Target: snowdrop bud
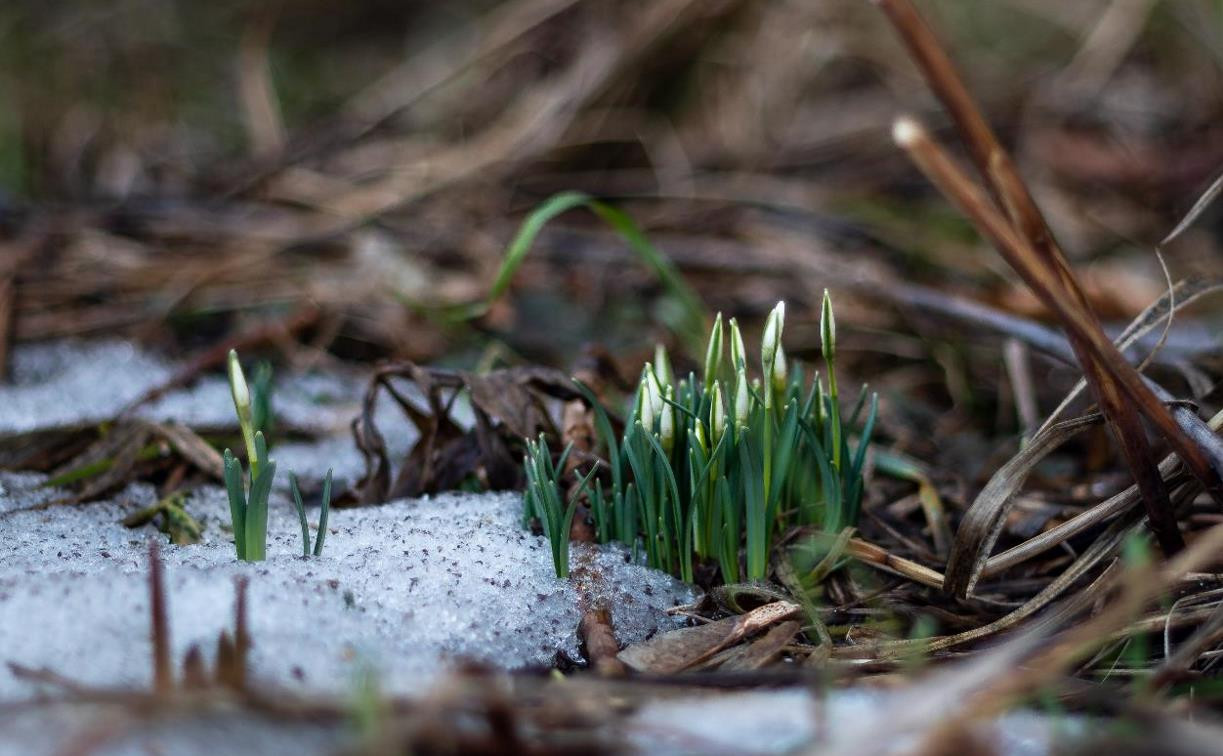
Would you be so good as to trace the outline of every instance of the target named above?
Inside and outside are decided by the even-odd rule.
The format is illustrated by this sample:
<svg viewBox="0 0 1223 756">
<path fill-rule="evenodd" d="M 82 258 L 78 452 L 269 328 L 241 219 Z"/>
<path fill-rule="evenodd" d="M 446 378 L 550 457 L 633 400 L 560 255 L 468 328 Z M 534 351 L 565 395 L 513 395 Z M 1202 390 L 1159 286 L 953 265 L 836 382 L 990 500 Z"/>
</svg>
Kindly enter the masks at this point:
<svg viewBox="0 0 1223 756">
<path fill-rule="evenodd" d="M 751 397 L 748 388 L 748 384 L 745 370 L 740 367 L 738 371 L 735 404 L 735 417 L 737 425 L 741 427 L 747 427 L 750 415 L 749 409 Z"/>
<path fill-rule="evenodd" d="M 723 331 L 722 316 L 720 312 L 716 316 L 709 340 L 705 357 L 703 378 L 705 393 L 710 392 L 713 388 L 723 353 Z"/>
<path fill-rule="evenodd" d="M 736 319 L 732 318 L 729 321 L 731 336 L 731 343 L 730 345 L 732 368 L 738 370 L 746 365 L 746 354 L 743 339 Z"/>
<path fill-rule="evenodd" d="M 251 410 L 251 399 L 249 389 L 236 350 L 231 349 L 228 355 L 228 375 L 233 401 L 240 418 L 248 417 Z"/>
<path fill-rule="evenodd" d="M 674 446 L 675 436 L 675 425 L 674 408 L 669 404 L 664 404 L 661 410 L 661 415 L 659 437 L 660 442 L 664 450 L 669 454 L 672 450 Z M 666 398 L 673 401 L 673 390 L 668 386 Z"/>
<path fill-rule="evenodd" d="M 779 344 L 774 357 L 772 376 L 772 387 L 775 393 L 782 394 L 785 392 L 788 378 L 788 369 L 784 349 Z"/>
<path fill-rule="evenodd" d="M 650 389 L 648 376 L 644 373 L 639 385 L 639 398 L 638 398 L 640 422 L 642 426 L 649 430 L 653 429 L 655 416 L 654 409 L 654 404 L 650 397 Z"/>
<path fill-rule="evenodd" d="M 646 377 L 648 388 L 648 395 L 651 405 L 652 415 L 656 417 L 660 416 L 664 406 L 663 397 L 663 391 L 657 375 L 654 369 L 647 362 L 646 369 Z"/>
<path fill-rule="evenodd" d="M 825 289 L 821 309 L 821 330 L 822 350 L 825 361 L 831 366 L 835 359 L 835 322 L 830 295 L 827 289 Z"/>
<path fill-rule="evenodd" d="M 711 419 L 713 436 L 712 440 L 715 445 L 720 442 L 725 432 L 727 418 L 726 411 L 724 404 L 722 387 L 719 383 L 715 385 L 714 395 L 711 412 Z"/>
<path fill-rule="evenodd" d="M 674 382 L 674 377 L 665 347 L 661 344 L 656 344 L 655 353 L 654 371 L 657 378 L 662 386 L 671 386 Z"/>
<path fill-rule="evenodd" d="M 698 419 L 694 424 L 694 434 L 696 442 L 705 453 L 708 453 L 710 448 L 708 436 L 706 432 L 704 422 Z"/>
<path fill-rule="evenodd" d="M 780 344 L 784 321 L 785 306 L 782 300 L 773 309 L 767 319 L 762 339 L 762 369 L 768 374 L 774 367 L 776 354 Z"/>
</svg>

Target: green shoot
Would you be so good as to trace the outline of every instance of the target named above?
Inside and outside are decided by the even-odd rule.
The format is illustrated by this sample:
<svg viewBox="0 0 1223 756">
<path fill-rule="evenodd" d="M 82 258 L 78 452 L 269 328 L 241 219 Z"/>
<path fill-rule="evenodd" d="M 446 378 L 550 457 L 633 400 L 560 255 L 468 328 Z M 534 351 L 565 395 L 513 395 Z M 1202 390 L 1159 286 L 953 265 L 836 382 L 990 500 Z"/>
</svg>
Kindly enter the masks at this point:
<svg viewBox="0 0 1223 756">
<path fill-rule="evenodd" d="M 559 578 L 567 578 L 569 571 L 569 535 L 577 504 L 597 468 L 593 468 L 582 480 L 566 505 L 562 503 L 559 490 L 555 483 L 558 479 L 557 470 L 562 469 L 571 450 L 571 445 L 563 452 L 558 463 L 554 466 L 542 435 L 538 442 L 528 440 L 524 464 L 527 476 L 524 518 L 538 518 L 551 547 L 555 571 Z"/>
<path fill-rule="evenodd" d="M 327 527 L 330 503 L 333 469 L 328 469 L 324 482 L 322 495 L 318 534 L 312 550 L 308 523 L 302 498 L 295 474 L 290 471 L 289 478 L 291 491 L 302 531 L 303 551 L 303 557 L 316 556 L 321 556 Z"/>
<path fill-rule="evenodd" d="M 551 543 L 558 576 L 566 575 L 569 526 L 579 497 L 587 496 L 598 541 L 627 544 L 650 565 L 691 581 L 698 562 L 716 563 L 725 582 L 766 579 L 774 546 L 784 531 L 799 526 L 841 536 L 857 522 L 864 487 L 862 473 L 877 414 L 877 398 L 863 390 L 848 415 L 842 414 L 835 374 L 835 330 L 830 299 L 825 295 L 820 322 L 828 385 L 817 375 L 808 381 L 800 364 L 787 361 L 782 344 L 785 309 L 780 303 L 769 316 L 762 339 L 761 380 L 749 380 L 742 335 L 735 319 L 728 320 L 728 339 L 719 314 L 710 333 L 701 379 L 692 374 L 678 381 L 662 348 L 643 368 L 624 432 L 616 438 L 609 413 L 586 386 L 577 387 L 594 409 L 596 430 L 606 451 L 606 463 L 586 473 L 569 502 L 561 502 L 561 475 L 570 450 L 562 452 L 556 464 L 543 439 L 529 441 L 525 462 L 527 482 L 525 519 L 538 518 Z M 731 343 L 729 364 L 723 363 L 723 341 Z"/>
<path fill-rule="evenodd" d="M 268 500 L 275 474 L 275 462 L 269 459 L 264 434 L 254 428 L 251 397 L 236 351 L 229 352 L 228 369 L 231 391 L 243 438 L 247 448 L 250 471 L 249 477 L 250 483 L 249 489 L 244 488 L 242 465 L 228 448 L 224 450 L 224 475 L 230 507 L 231 517 L 237 555 L 240 560 L 261 561 L 266 558 Z"/>
</svg>

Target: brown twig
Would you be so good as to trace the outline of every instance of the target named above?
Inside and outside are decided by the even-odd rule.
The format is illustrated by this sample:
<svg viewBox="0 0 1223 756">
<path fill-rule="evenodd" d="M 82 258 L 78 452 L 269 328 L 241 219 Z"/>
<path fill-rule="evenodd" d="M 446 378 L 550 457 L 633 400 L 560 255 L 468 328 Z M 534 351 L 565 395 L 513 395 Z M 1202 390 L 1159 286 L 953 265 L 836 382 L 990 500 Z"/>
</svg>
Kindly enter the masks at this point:
<svg viewBox="0 0 1223 756">
<path fill-rule="evenodd" d="M 1161 402 L 1103 332 L 1089 311 L 1073 302 L 1066 294 L 1063 282 L 1026 240 L 1011 226 L 915 120 L 904 118 L 898 120 L 893 133 L 897 143 L 906 150 L 931 181 L 969 217 L 1049 308 L 1058 315 L 1076 343 L 1086 345 L 1101 358 L 1091 363 L 1081 354 L 1082 365 L 1097 364 L 1114 380 L 1097 381 L 1101 402 L 1107 413 L 1111 407 L 1118 430 L 1117 436 L 1144 497 L 1152 527 L 1166 553 L 1173 553 L 1183 547 L 1166 491 L 1156 469 L 1138 415 L 1117 407 L 1136 408 L 1156 426 L 1211 494 L 1223 501 L 1223 489 L 1207 455 L 1186 436 Z"/>
<path fill-rule="evenodd" d="M 171 665 L 171 649 L 163 571 L 158 540 L 154 538 L 149 541 L 149 574 L 151 635 L 153 655 L 154 689 L 156 693 L 162 695 L 169 694 L 173 687 L 173 673 Z"/>
<path fill-rule="evenodd" d="M 999 218 L 986 221 L 982 212 L 992 210 L 949 160 L 943 160 L 933 142 L 911 121 L 898 122 L 896 136 L 923 169 L 999 247 L 1018 240 L 1020 246 L 1002 254 L 1067 327 L 1076 356 L 1101 405 L 1143 497 L 1151 526 L 1166 553 L 1178 551 L 1184 544 L 1139 417 L 1140 412 L 1158 427 L 1214 497 L 1223 504 L 1223 488 L 1218 471 L 1204 451 L 1190 440 L 1103 333 L 1083 291 L 1022 179 L 972 98 L 943 47 L 909 0 L 877 0 L 900 34 L 937 97 L 943 102 L 974 162 L 1009 223 Z M 1011 230 L 1013 239 L 1003 240 L 999 234 Z M 937 168 L 939 176 L 930 175 Z"/>
<path fill-rule="evenodd" d="M 610 612 L 605 608 L 597 608 L 584 611 L 579 627 L 579 636 L 584 646 L 586 657 L 591 666 L 601 674 L 607 676 L 623 675 L 626 671 L 624 665 L 617 657 L 620 649 L 614 635 Z"/>
<path fill-rule="evenodd" d="M 1185 459 L 1205 486 L 1223 503 L 1223 486 L 1205 456 L 1182 432 L 1141 379 L 1104 335 L 1085 294 L 1009 156 L 986 121 L 937 38 L 909 0 L 877 0 L 905 42 L 934 93 L 944 104 L 982 177 L 1019 240 L 1027 242 L 1025 253 L 1012 258 L 1004 251 L 1004 256 L 1051 309 L 1059 314 L 1070 333 L 1070 341 L 1143 497 L 1152 529 L 1167 554 L 1185 547 L 1139 416 L 1140 410 L 1158 426 L 1182 456 L 1195 454 L 1195 460 Z M 948 190 L 959 190 L 957 204 L 981 227 L 980 214 L 971 210 L 993 209 L 976 196 L 969 182 L 964 178 L 939 187 L 952 198 Z M 926 164 L 915 153 L 914 157 L 926 172 L 940 162 L 936 156 Z M 904 120 L 895 135 L 899 138 L 914 132 Z M 1044 273 L 1044 283 L 1034 283 L 1032 273 Z M 998 246 L 997 232 L 986 232 Z M 1128 382 L 1129 392 L 1118 386 Z M 1026 264 L 1015 263 L 1026 256 Z M 943 171 L 944 180 L 952 175 Z"/>
</svg>

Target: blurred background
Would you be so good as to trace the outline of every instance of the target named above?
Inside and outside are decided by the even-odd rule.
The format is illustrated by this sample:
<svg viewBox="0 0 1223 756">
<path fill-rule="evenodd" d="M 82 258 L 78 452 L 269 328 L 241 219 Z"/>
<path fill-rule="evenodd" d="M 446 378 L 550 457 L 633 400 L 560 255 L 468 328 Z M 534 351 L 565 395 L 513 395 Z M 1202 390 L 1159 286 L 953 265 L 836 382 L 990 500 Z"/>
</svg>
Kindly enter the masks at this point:
<svg viewBox="0 0 1223 756">
<path fill-rule="evenodd" d="M 267 323 L 287 325 L 276 346 L 291 363 L 399 358 L 469 367 L 519 363 L 571 367 L 595 355 L 629 379 L 658 340 L 678 350 L 682 303 L 613 231 L 582 209 L 548 223 L 505 296 L 475 319 L 455 315 L 487 295 L 516 229 L 528 213 L 558 191 L 580 189 L 625 209 L 693 286 L 707 311 L 759 320 L 779 298 L 788 300 L 787 349 L 796 356 L 818 355 L 818 304 L 825 286 L 834 293 L 845 370 L 884 389 L 884 431 L 902 449 L 941 458 L 952 444 L 981 464 L 976 434 L 1014 436 L 1026 426 L 1015 376 L 1034 375 L 1039 394 L 1065 392 L 1076 373 L 1051 363 L 1007 363 L 1005 340 L 963 317 L 946 317 L 947 298 L 972 300 L 1033 321 L 1049 321 L 1039 303 L 894 146 L 888 133 L 896 114 L 914 112 L 954 147 L 947 121 L 880 12 L 861 0 L 535 0 L 192 2 L 181 0 L 64 0 L 56 3 L 10 2 L 0 8 L 0 226 L 4 314 L 16 342 L 121 335 L 179 355 Z M 928 0 L 919 5 L 947 44 L 1004 142 L 1010 147 L 1104 320 L 1118 329 L 1168 288 L 1154 249 L 1223 167 L 1223 5 L 1211 0 L 1001 0 L 989 4 Z M 1214 387 L 1208 356 L 1218 359 L 1220 310 L 1206 302 L 1182 315 L 1163 352 L 1174 383 L 1204 400 Z M 1219 272 L 1219 214 L 1210 211 L 1163 252 L 1172 278 Z"/>
</svg>

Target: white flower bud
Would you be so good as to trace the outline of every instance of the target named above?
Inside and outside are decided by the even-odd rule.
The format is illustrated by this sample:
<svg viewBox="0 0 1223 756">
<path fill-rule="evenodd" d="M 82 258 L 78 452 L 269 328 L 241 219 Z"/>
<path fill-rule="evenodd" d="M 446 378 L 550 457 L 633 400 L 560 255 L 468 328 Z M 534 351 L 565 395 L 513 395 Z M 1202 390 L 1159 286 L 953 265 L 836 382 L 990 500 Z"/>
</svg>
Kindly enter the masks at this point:
<svg viewBox="0 0 1223 756">
<path fill-rule="evenodd" d="M 639 386 L 638 396 L 639 414 L 639 419 L 643 427 L 652 430 L 654 423 L 654 415 L 653 404 L 650 399 L 649 394 L 649 388 L 647 379 L 643 376 Z"/>
<path fill-rule="evenodd" d="M 762 339 L 762 369 L 767 372 L 773 368 L 776 353 L 780 344 L 784 324 L 785 304 L 783 300 L 774 307 L 767 319 Z"/>
<path fill-rule="evenodd" d="M 648 390 L 647 395 L 651 405 L 652 416 L 659 417 L 664 407 L 662 386 L 654 369 L 648 362 L 646 365 L 646 379 Z"/>
<path fill-rule="evenodd" d="M 669 404 L 664 403 L 661 412 L 659 439 L 664 450 L 669 454 L 674 447 L 675 435 L 675 416 L 674 408 Z M 673 399 L 673 392 L 670 386 L 667 389 L 667 399 Z"/>
<path fill-rule="evenodd" d="M 745 370 L 741 367 L 738 371 L 735 404 L 734 409 L 736 422 L 739 427 L 746 428 L 748 424 L 750 415 L 750 406 L 751 396 L 748 389 L 748 384 Z"/>
<path fill-rule="evenodd" d="M 665 387 L 674 384 L 674 377 L 668 356 L 664 346 L 661 344 L 656 344 L 655 353 L 654 372 L 660 384 Z"/>
<path fill-rule="evenodd" d="M 786 389 L 788 377 L 788 368 L 784 350 L 779 344 L 774 357 L 772 376 L 772 386 L 775 393 L 779 394 L 783 394 Z"/>
<path fill-rule="evenodd" d="M 746 354 L 742 335 L 736 319 L 732 317 L 729 321 L 731 336 L 731 344 L 730 344 L 732 368 L 737 370 L 746 365 Z"/>
<path fill-rule="evenodd" d="M 235 407 L 240 418 L 248 416 L 251 410 L 251 399 L 249 389 L 236 350 L 231 349 L 228 355 L 227 369 L 231 392 Z"/>
<path fill-rule="evenodd" d="M 821 329 L 822 351 L 826 362 L 832 364 L 835 359 L 835 320 L 829 291 L 825 289 L 822 302 L 821 313 Z"/>
<path fill-rule="evenodd" d="M 720 442 L 725 432 L 727 416 L 723 398 L 723 393 L 721 385 L 717 384 L 715 388 L 711 411 L 712 433 L 713 431 L 712 441 L 715 445 Z"/>
<path fill-rule="evenodd" d="M 722 316 L 720 312 L 716 316 L 707 347 L 705 358 L 703 375 L 704 387 L 706 393 L 712 390 L 716 379 L 723 352 L 723 329 Z"/>
<path fill-rule="evenodd" d="M 694 424 L 694 435 L 697 443 L 703 451 L 707 454 L 710 449 L 709 439 L 705 429 L 705 423 L 698 419 Z"/>
</svg>

